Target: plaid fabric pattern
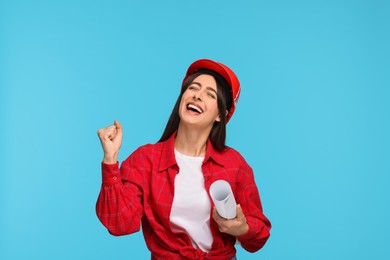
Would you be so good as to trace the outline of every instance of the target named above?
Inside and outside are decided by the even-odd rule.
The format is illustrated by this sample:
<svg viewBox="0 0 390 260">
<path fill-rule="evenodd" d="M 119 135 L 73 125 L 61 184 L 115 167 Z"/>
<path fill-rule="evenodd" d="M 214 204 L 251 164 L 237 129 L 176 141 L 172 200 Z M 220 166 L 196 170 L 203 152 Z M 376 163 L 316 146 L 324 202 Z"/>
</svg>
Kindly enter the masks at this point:
<svg viewBox="0 0 390 260">
<path fill-rule="evenodd" d="M 141 226 L 147 246 L 151 252 L 153 259 L 229 259 L 235 256 L 236 252 L 234 246 L 237 239 L 243 248 L 250 252 L 254 252 L 260 249 L 266 242 L 270 234 L 271 224 L 263 213 L 259 195 L 252 170 L 241 155 L 232 148 L 228 148 L 222 153 L 214 149 L 210 141 L 208 140 L 206 154 L 202 166 L 205 182 L 205 188 L 207 192 L 214 181 L 222 179 L 230 183 L 237 203 L 241 205 L 249 226 L 249 232 L 237 238 L 230 235 L 220 232 L 211 216 L 212 208 L 210 210 L 210 225 L 213 237 L 213 243 L 210 252 L 206 253 L 193 247 L 189 237 L 185 232 L 172 232 L 170 224 L 170 214 L 174 193 L 174 179 L 179 170 L 174 153 L 174 135 L 165 142 L 141 146 L 126 159 L 119 169 L 119 164 L 109 165 L 102 163 L 102 184 L 96 206 L 96 212 L 99 219 L 112 235 L 116 236 L 129 234 L 139 231 Z"/>
</svg>

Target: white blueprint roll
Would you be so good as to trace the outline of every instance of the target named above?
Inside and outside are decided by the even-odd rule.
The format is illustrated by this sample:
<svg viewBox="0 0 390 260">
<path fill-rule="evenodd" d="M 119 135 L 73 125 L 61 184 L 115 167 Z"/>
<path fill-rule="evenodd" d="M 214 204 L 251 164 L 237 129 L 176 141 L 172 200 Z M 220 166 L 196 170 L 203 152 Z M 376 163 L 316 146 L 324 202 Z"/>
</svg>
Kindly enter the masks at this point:
<svg viewBox="0 0 390 260">
<path fill-rule="evenodd" d="M 227 219 L 232 219 L 236 217 L 236 202 L 230 185 L 227 181 L 223 180 L 218 180 L 213 183 L 210 187 L 210 194 L 213 201 L 215 205 L 217 211 L 220 216 Z"/>
</svg>

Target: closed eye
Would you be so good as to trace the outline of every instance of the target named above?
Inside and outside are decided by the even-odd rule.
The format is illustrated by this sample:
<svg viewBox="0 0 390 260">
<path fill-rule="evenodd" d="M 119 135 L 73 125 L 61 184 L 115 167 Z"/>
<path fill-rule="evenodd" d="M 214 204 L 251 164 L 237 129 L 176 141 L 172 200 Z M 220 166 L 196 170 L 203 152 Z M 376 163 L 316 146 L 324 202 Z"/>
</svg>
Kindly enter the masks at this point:
<svg viewBox="0 0 390 260">
<path fill-rule="evenodd" d="M 207 87 L 208 93 L 208 95 L 214 99 L 216 99 L 217 95 L 217 94 L 216 90 L 210 87 Z"/>
<path fill-rule="evenodd" d="M 190 85 L 188 88 L 188 89 L 193 90 L 197 90 L 200 88 L 196 85 Z"/>
<path fill-rule="evenodd" d="M 213 92 L 208 92 L 208 94 L 211 98 L 216 99 L 216 97 Z"/>
</svg>

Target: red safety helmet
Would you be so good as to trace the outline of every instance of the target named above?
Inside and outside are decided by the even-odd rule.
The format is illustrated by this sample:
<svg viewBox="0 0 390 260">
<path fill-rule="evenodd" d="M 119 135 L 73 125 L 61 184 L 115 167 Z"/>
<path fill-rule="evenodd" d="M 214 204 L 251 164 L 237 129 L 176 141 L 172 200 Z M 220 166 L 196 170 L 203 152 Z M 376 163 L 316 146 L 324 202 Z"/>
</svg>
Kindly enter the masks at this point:
<svg viewBox="0 0 390 260">
<path fill-rule="evenodd" d="M 222 76 L 226 80 L 229 85 L 231 90 L 230 92 L 232 96 L 232 105 L 229 111 L 227 116 L 226 123 L 230 120 L 234 112 L 239 98 L 240 92 L 240 84 L 238 79 L 234 72 L 224 64 L 207 59 L 201 59 L 194 62 L 190 65 L 188 69 L 185 77 L 183 80 L 182 88 L 187 78 L 196 72 L 201 69 L 208 69 L 216 72 Z"/>
</svg>

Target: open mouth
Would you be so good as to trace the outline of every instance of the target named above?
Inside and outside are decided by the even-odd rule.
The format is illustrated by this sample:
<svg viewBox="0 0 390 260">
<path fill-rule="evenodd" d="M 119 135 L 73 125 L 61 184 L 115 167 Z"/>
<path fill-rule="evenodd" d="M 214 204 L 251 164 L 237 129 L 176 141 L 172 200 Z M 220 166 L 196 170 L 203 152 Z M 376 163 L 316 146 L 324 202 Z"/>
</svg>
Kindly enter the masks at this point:
<svg viewBox="0 0 390 260">
<path fill-rule="evenodd" d="M 195 112 L 199 114 L 202 114 L 203 112 L 203 110 L 199 107 L 193 104 L 188 104 L 187 106 L 187 110 L 189 110 Z"/>
</svg>

